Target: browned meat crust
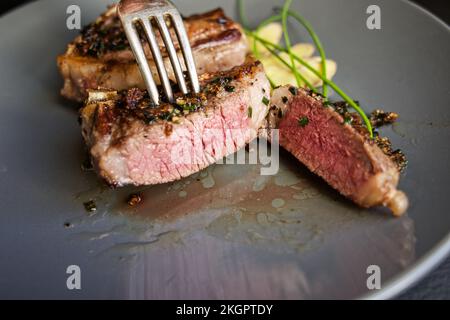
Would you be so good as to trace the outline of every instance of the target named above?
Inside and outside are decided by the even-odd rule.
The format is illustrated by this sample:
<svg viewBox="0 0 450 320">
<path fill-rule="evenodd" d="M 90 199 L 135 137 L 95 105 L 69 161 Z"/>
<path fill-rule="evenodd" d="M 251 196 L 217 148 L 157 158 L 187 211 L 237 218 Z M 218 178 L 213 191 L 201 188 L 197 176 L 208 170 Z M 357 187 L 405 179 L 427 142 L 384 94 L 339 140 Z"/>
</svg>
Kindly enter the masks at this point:
<svg viewBox="0 0 450 320">
<path fill-rule="evenodd" d="M 87 96 L 87 89 L 108 88 L 120 90 L 136 87 L 143 89 L 145 86 L 116 12 L 116 7 L 112 6 L 109 10 L 100 16 L 97 20 L 86 27 L 81 33 L 68 47 L 66 53 L 58 57 L 57 63 L 65 82 L 61 94 L 67 98 L 78 101 L 83 101 Z M 216 72 L 229 69 L 244 62 L 247 50 L 245 35 L 239 25 L 227 17 L 220 8 L 206 13 L 185 18 L 185 26 L 191 43 L 199 74 Z M 170 79 L 175 80 L 168 57 L 159 34 L 157 33 L 158 38 Z M 149 60 L 155 79 L 159 79 L 153 61 Z M 145 49 L 149 57 L 151 56 L 148 46 L 144 44 Z M 180 61 L 182 56 L 180 51 Z"/>
</svg>

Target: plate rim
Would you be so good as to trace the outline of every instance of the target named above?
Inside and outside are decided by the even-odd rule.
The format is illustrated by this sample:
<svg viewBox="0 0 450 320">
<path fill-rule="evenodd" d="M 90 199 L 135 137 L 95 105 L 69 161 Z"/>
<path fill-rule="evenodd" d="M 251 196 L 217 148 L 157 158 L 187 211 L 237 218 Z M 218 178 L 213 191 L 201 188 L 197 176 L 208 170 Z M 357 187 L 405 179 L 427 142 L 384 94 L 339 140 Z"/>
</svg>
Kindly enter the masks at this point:
<svg viewBox="0 0 450 320">
<path fill-rule="evenodd" d="M 395 298 L 418 283 L 433 271 L 439 267 L 442 262 L 450 256 L 450 229 L 442 239 L 424 255 L 414 263 L 392 278 L 378 291 L 362 295 L 356 299 L 367 300 L 383 300 Z M 433 13 L 416 3 L 409 0 L 399 0 L 402 2 L 412 7 L 416 10 L 429 17 L 441 26 L 448 32 L 450 32 L 450 25 L 447 24 L 440 18 Z"/>
</svg>

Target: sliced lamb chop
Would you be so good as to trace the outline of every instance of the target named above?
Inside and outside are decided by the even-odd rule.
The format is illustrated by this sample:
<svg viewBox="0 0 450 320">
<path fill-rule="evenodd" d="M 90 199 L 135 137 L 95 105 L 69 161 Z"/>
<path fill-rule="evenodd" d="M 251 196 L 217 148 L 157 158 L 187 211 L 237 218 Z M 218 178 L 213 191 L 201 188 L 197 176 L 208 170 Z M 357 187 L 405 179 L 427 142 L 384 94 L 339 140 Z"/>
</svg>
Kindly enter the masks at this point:
<svg viewBox="0 0 450 320">
<path fill-rule="evenodd" d="M 302 89 L 291 87 L 281 87 L 274 90 L 268 117 L 269 128 L 279 128 L 279 144 L 291 153 L 300 161 L 313 172 L 321 177 L 332 187 L 362 207 L 384 206 L 389 208 L 396 217 L 402 215 L 408 207 L 408 200 L 405 194 L 397 189 L 399 178 L 399 166 L 386 154 L 378 146 L 376 140 L 370 139 L 368 132 L 362 125 L 356 123 L 350 124 L 354 118 L 343 117 L 334 107 L 328 105 L 321 96 Z"/>
<path fill-rule="evenodd" d="M 246 63 L 227 72 L 203 75 L 201 79 L 202 87 L 200 94 L 186 97 L 178 96 L 176 104 L 166 103 L 153 107 L 146 92 L 136 88 L 121 92 L 107 90 L 91 91 L 86 106 L 81 110 L 82 132 L 98 174 L 112 186 L 135 185 L 149 185 L 169 182 L 183 178 L 201 170 L 240 149 L 257 137 L 258 130 L 264 122 L 268 111 L 267 101 L 269 101 L 270 86 L 260 63 L 249 59 Z"/>
</svg>

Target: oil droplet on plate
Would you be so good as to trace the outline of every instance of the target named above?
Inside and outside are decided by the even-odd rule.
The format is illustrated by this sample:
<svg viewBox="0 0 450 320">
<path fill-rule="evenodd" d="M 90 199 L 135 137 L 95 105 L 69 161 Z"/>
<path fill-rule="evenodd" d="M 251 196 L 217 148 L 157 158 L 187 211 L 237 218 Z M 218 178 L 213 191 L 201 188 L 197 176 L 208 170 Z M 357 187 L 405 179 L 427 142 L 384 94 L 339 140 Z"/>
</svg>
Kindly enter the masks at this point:
<svg viewBox="0 0 450 320">
<path fill-rule="evenodd" d="M 303 189 L 300 193 L 296 194 L 295 193 L 292 197 L 297 200 L 307 200 L 316 198 L 320 195 L 318 191 L 312 188 L 305 188 L 307 189 Z"/>
<path fill-rule="evenodd" d="M 255 181 L 253 185 L 252 191 L 258 192 L 264 190 L 267 184 L 269 179 L 268 176 L 258 176 Z"/>
<path fill-rule="evenodd" d="M 180 191 L 178 195 L 180 196 L 178 197 L 185 198 L 187 196 L 187 192 L 183 190 L 184 191 Z"/>
<path fill-rule="evenodd" d="M 275 183 L 277 186 L 284 187 L 293 186 L 297 184 L 302 180 L 293 173 L 285 170 L 279 172 L 277 176 L 275 178 Z"/>
<path fill-rule="evenodd" d="M 284 206 L 285 205 L 285 201 L 283 199 L 279 198 L 272 200 L 272 207 L 276 208 L 280 208 Z"/>
<path fill-rule="evenodd" d="M 266 214 L 262 213 L 258 213 L 256 217 L 258 223 L 262 225 L 267 225 L 268 223 L 268 218 Z"/>
<path fill-rule="evenodd" d="M 207 171 L 203 171 L 200 176 L 202 177 L 201 181 L 203 188 L 208 189 L 209 189 L 215 186 L 215 181 L 212 175 L 212 171 L 211 171 L 208 169 Z"/>
</svg>

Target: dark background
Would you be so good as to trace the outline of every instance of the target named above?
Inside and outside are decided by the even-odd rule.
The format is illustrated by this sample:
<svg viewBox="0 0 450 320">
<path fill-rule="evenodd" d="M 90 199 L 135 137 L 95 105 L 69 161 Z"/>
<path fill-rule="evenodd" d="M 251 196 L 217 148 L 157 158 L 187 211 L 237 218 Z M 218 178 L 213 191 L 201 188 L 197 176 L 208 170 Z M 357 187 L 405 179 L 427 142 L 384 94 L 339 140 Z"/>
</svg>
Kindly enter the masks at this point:
<svg viewBox="0 0 450 320">
<path fill-rule="evenodd" d="M 450 299 L 450 257 L 441 266 L 412 288 L 408 290 L 398 298 L 401 299 Z M 450 24 L 450 0 L 410 0 L 420 5 L 436 15 L 442 20 L 448 24 Z M 0 15 L 18 6 L 33 0 L 3 0 L 0 9 Z"/>
</svg>

